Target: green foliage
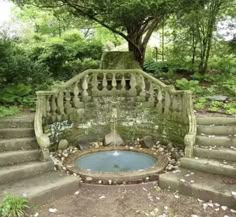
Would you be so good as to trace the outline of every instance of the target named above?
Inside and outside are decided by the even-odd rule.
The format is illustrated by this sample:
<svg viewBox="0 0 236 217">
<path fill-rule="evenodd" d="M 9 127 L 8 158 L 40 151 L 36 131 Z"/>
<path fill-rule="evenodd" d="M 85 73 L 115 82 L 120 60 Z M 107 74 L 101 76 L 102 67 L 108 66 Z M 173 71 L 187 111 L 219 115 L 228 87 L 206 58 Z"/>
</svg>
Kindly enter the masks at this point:
<svg viewBox="0 0 236 217">
<path fill-rule="evenodd" d="M 16 85 L 10 85 L 0 89 L 0 103 L 5 104 L 31 104 L 30 98 L 32 91 L 32 89 L 30 85 L 27 85 L 20 83 Z"/>
<path fill-rule="evenodd" d="M 198 99 L 197 97 L 195 104 L 194 105 L 195 109 L 200 110 L 201 110 L 205 109 L 207 101 L 208 100 L 204 97 L 199 97 Z"/>
<path fill-rule="evenodd" d="M 47 66 L 50 75 L 53 79 L 66 80 L 72 77 L 82 71 L 88 68 L 98 68 L 102 53 L 102 45 L 99 41 L 93 40 L 84 40 L 78 31 L 70 31 L 72 32 L 67 32 L 60 38 L 52 37 L 54 38 L 37 37 L 33 46 L 28 48 L 28 54 L 32 61 Z"/>
<path fill-rule="evenodd" d="M 159 62 L 149 61 L 150 62 L 145 62 L 144 66 L 144 70 L 154 74 L 158 74 L 164 72 L 168 72 L 169 70 L 169 65 L 166 63 Z"/>
<path fill-rule="evenodd" d="M 229 80 L 226 80 L 222 82 L 222 86 L 226 91 L 227 92 L 232 95 L 235 96 L 236 96 L 236 77 L 233 78 Z"/>
<path fill-rule="evenodd" d="M 179 80 L 176 80 L 176 87 L 181 90 L 190 90 L 194 92 L 198 92 L 200 88 L 199 85 L 199 81 L 195 80 L 188 80 L 184 78 L 183 78 Z"/>
<path fill-rule="evenodd" d="M 231 103 L 227 103 L 223 105 L 224 109 L 225 109 L 227 114 L 236 114 L 236 102 L 229 102 Z"/>
<path fill-rule="evenodd" d="M 213 112 L 217 112 L 220 111 L 224 103 L 222 102 L 216 101 L 212 101 L 214 102 L 211 102 L 209 107 L 208 110 L 209 111 Z"/>
<path fill-rule="evenodd" d="M 0 205 L 0 216 L 3 217 L 24 217 L 26 214 L 26 210 L 28 207 L 27 203 L 27 199 L 10 195 L 6 195 L 3 200 L 1 204 Z"/>
<path fill-rule="evenodd" d="M 36 63 L 31 61 L 31 60 L 28 56 L 25 50 L 20 47 L 17 43 L 12 40 L 4 40 L 0 39 L 0 86 L 3 85 L 11 83 L 27 82 L 42 82 L 48 75 L 47 67 L 44 65 L 40 63 Z M 42 74 L 43 72 L 43 76 L 42 78 Z"/>
<path fill-rule="evenodd" d="M 4 106 L 0 106 L 0 118 L 11 116 L 13 116 L 20 112 L 20 108 L 16 106 L 12 106 L 8 107 Z"/>
</svg>

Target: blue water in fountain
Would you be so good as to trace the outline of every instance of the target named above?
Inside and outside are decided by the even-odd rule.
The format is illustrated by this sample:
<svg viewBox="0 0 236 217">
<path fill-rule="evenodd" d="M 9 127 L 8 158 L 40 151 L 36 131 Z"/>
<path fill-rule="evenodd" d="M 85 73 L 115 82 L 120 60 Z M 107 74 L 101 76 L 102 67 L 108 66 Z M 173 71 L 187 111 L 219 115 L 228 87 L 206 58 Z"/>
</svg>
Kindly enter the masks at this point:
<svg viewBox="0 0 236 217">
<path fill-rule="evenodd" d="M 146 169 L 153 166 L 156 162 L 158 160 L 148 154 L 132 151 L 126 151 L 120 150 L 122 151 L 102 151 L 85 155 L 78 158 L 75 162 L 75 166 L 78 168 L 91 171 L 102 172 L 118 172 L 137 171 Z"/>
</svg>

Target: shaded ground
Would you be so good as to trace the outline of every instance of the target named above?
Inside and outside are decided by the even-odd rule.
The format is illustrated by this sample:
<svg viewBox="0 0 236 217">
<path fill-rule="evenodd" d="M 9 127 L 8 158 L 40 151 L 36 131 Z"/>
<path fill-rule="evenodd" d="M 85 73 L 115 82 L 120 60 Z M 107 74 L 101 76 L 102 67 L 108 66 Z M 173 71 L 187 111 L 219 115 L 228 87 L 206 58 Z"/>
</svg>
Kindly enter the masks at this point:
<svg viewBox="0 0 236 217">
<path fill-rule="evenodd" d="M 32 216 L 47 217 L 144 217 L 148 216 L 153 217 L 236 217 L 236 215 L 231 212 L 228 207 L 225 212 L 219 204 L 210 203 L 207 205 L 203 202 L 198 201 L 197 199 L 184 196 L 171 192 L 163 191 L 156 187 L 155 183 L 147 183 L 149 184 L 144 184 L 121 186 L 106 186 L 98 185 L 82 184 L 78 191 L 74 195 L 70 195 L 39 208 L 34 208 Z M 56 209 L 55 213 L 48 212 L 51 208 Z"/>
</svg>

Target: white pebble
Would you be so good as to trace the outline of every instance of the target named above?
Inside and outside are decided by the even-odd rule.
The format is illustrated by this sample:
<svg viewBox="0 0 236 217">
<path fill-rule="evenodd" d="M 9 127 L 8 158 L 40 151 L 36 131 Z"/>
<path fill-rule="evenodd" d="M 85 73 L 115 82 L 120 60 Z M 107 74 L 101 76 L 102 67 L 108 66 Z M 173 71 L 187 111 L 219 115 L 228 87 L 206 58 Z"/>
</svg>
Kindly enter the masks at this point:
<svg viewBox="0 0 236 217">
<path fill-rule="evenodd" d="M 225 211 L 226 210 L 229 208 L 226 206 L 221 206 L 221 209 Z"/>
<path fill-rule="evenodd" d="M 56 213 L 58 210 L 55 208 L 49 208 L 49 212 L 52 213 Z"/>
<path fill-rule="evenodd" d="M 232 209 L 229 210 L 233 213 L 236 213 L 236 210 Z"/>
<path fill-rule="evenodd" d="M 234 197 L 236 197 L 236 192 L 233 191 L 231 192 Z"/>
</svg>

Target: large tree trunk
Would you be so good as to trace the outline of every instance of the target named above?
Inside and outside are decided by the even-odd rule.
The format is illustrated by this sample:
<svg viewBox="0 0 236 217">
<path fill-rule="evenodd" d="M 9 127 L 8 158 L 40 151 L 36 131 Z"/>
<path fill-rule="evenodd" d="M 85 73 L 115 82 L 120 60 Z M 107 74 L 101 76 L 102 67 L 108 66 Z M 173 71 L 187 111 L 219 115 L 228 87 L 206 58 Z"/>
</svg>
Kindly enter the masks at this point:
<svg viewBox="0 0 236 217">
<path fill-rule="evenodd" d="M 129 50 L 130 51 L 134 53 L 135 60 L 136 59 L 141 67 L 142 68 L 143 68 L 145 57 L 145 49 L 142 48 L 142 44 L 137 45 L 137 47 L 132 44 L 133 43 L 128 42 L 128 46 Z"/>
<path fill-rule="evenodd" d="M 142 68 L 143 68 L 145 57 L 146 46 L 143 46 L 142 41 L 142 34 L 136 33 L 131 32 L 133 31 L 128 30 L 128 47 L 129 51 L 133 52 L 134 54 L 135 59 L 136 59 L 141 67 Z"/>
</svg>

